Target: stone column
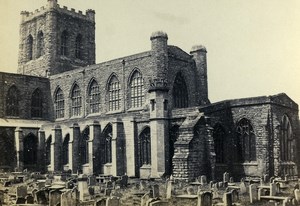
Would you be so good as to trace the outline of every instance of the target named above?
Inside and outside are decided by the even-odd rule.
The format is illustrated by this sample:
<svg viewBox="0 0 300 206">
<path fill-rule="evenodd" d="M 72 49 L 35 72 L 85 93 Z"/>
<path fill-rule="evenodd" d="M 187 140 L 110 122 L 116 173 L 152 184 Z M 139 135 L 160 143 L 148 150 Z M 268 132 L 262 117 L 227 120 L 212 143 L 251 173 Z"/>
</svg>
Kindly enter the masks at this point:
<svg viewBox="0 0 300 206">
<path fill-rule="evenodd" d="M 117 120 L 113 122 L 112 127 L 112 152 L 112 175 L 116 176 L 123 175 L 125 170 L 124 157 L 125 150 L 124 145 L 125 141 L 124 140 L 124 127 L 122 122 L 118 120 Z"/>
<path fill-rule="evenodd" d="M 70 133 L 69 150 L 69 167 L 72 171 L 72 173 L 77 173 L 77 171 L 81 169 L 79 163 L 79 142 L 80 133 L 80 129 L 78 125 L 79 124 L 75 124 L 71 127 L 70 128 Z"/>
<path fill-rule="evenodd" d="M 56 127 L 52 129 L 52 134 L 51 151 L 51 170 L 54 171 L 61 171 L 62 169 L 61 153 L 62 141 L 62 134 L 60 126 L 54 126 Z"/>
<path fill-rule="evenodd" d="M 135 153 L 135 141 L 137 138 L 137 131 L 135 119 L 133 117 L 123 118 L 124 126 L 125 138 L 126 158 L 126 168 L 127 168 L 126 172 L 129 177 L 135 177 L 136 175 L 136 170 L 135 166 L 136 162 Z"/>
<path fill-rule="evenodd" d="M 17 163 L 16 167 L 18 171 L 22 171 L 23 169 L 24 164 L 23 159 L 23 132 L 21 128 L 17 127 L 15 130 L 15 139 L 16 151 L 16 155 Z"/>
<path fill-rule="evenodd" d="M 88 148 L 89 152 L 88 156 L 89 162 L 89 166 L 90 174 L 96 173 L 100 173 L 101 165 L 100 159 L 98 153 L 101 151 L 99 150 L 100 144 L 100 126 L 98 122 L 94 121 L 90 126 L 89 124 L 90 134 L 88 142 Z"/>
<path fill-rule="evenodd" d="M 45 154 L 44 156 L 45 152 L 45 130 L 44 132 L 41 128 L 38 133 L 38 150 L 37 154 L 38 166 L 39 171 L 45 172 L 46 171 L 46 167 Z"/>
</svg>

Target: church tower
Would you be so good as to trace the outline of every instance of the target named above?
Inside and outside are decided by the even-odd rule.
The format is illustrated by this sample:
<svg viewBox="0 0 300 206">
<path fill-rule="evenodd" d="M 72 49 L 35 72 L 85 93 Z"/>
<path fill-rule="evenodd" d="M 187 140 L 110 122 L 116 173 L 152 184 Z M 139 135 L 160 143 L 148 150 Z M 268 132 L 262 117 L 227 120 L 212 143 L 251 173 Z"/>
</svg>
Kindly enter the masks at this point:
<svg viewBox="0 0 300 206">
<path fill-rule="evenodd" d="M 21 11 L 20 37 L 18 67 L 18 73 L 23 74 L 37 76 L 47 76 L 60 73 L 78 68 L 79 67 L 95 64 L 95 10 L 87 10 L 85 14 L 81 11 L 76 12 L 74 8 L 69 9 L 66 7 L 60 7 L 56 0 L 47 0 L 47 5 L 33 12 Z"/>
</svg>

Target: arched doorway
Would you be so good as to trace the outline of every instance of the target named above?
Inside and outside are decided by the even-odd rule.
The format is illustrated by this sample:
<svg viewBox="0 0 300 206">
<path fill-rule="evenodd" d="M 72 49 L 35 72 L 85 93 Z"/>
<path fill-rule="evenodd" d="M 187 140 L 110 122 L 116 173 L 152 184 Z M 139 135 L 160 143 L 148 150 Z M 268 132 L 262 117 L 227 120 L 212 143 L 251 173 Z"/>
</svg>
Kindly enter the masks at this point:
<svg viewBox="0 0 300 206">
<path fill-rule="evenodd" d="M 175 150 L 175 142 L 177 141 L 179 134 L 179 127 L 181 126 L 177 125 L 173 125 L 175 126 L 172 126 L 169 132 L 169 172 L 167 172 L 171 175 L 173 172 L 173 158 Z"/>
<path fill-rule="evenodd" d="M 30 133 L 24 138 L 23 142 L 23 146 L 24 150 L 23 152 L 24 168 L 26 168 L 30 170 L 34 170 L 36 168 L 37 160 L 37 153 L 38 139 L 34 134 Z"/>
</svg>

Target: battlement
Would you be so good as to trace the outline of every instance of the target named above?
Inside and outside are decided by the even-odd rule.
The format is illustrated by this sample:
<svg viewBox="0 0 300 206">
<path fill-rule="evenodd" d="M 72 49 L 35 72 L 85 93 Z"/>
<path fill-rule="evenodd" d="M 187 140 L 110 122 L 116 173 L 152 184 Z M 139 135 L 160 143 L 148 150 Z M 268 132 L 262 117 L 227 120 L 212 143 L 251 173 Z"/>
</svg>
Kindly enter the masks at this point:
<svg viewBox="0 0 300 206">
<path fill-rule="evenodd" d="M 72 16 L 76 18 L 81 18 L 81 19 L 94 22 L 95 20 L 95 10 L 90 9 L 86 10 L 85 14 L 80 10 L 76 11 L 74 8 L 70 8 L 70 10 L 68 7 L 64 6 L 61 7 L 59 4 L 55 4 L 53 5 L 49 5 L 46 7 L 44 6 L 39 9 L 37 9 L 33 12 L 23 11 L 21 11 L 21 23 L 23 23 L 31 20 L 47 12 L 51 11 L 55 11 L 66 14 Z"/>
</svg>

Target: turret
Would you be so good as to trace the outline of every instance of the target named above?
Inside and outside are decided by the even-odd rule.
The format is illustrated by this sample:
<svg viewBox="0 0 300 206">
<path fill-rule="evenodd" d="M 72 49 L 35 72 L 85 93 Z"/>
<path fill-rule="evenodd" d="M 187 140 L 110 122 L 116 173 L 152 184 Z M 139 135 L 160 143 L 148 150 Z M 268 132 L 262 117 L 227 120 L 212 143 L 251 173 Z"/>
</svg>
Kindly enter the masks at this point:
<svg viewBox="0 0 300 206">
<path fill-rule="evenodd" d="M 208 90 L 207 71 L 207 56 L 206 58 L 207 51 L 205 47 L 201 45 L 195 45 L 197 46 L 193 46 L 190 52 L 195 63 L 198 76 L 200 81 L 198 81 L 198 85 L 197 85 L 200 90 L 199 93 L 200 93 L 200 97 L 199 101 L 200 105 L 203 105 L 211 103 L 210 102 L 208 98 Z"/>
</svg>

